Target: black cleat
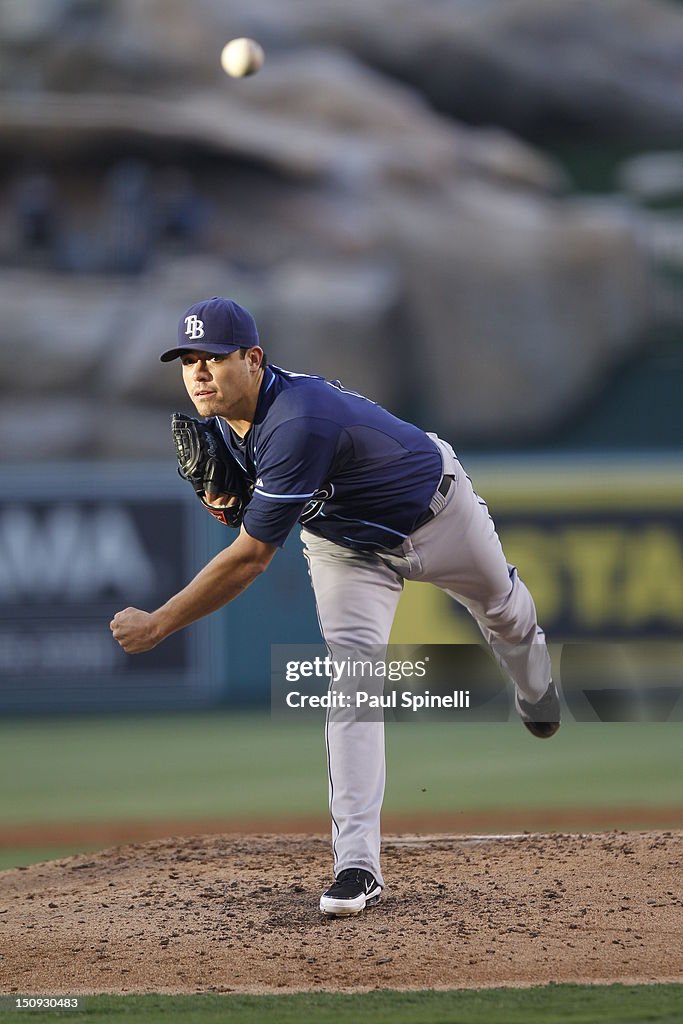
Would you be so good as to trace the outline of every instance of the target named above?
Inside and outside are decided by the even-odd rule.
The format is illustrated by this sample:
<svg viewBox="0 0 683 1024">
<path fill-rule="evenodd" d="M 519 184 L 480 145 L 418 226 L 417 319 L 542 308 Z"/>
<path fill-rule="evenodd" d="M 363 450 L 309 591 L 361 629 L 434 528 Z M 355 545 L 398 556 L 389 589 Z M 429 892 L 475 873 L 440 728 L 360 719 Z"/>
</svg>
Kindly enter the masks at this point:
<svg viewBox="0 0 683 1024">
<path fill-rule="evenodd" d="M 320 909 L 322 913 L 331 916 L 348 916 L 358 914 L 368 906 L 374 905 L 379 901 L 382 889 L 370 871 L 364 869 L 350 868 L 340 872 L 332 886 L 323 893 L 320 899 Z"/>
<path fill-rule="evenodd" d="M 516 708 L 526 728 L 537 738 L 550 738 L 560 729 L 560 703 L 555 685 L 552 681 L 542 699 L 535 703 L 528 702 L 516 694 L 515 699 Z"/>
</svg>

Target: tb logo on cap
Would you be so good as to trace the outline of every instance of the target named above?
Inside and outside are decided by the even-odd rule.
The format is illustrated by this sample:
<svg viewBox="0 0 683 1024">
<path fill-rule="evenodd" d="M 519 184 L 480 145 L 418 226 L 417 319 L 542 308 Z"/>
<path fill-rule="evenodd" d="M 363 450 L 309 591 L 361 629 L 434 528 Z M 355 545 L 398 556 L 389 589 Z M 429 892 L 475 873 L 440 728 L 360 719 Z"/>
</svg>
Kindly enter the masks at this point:
<svg viewBox="0 0 683 1024">
<path fill-rule="evenodd" d="M 194 340 L 201 339 L 204 335 L 204 324 L 202 320 L 201 321 L 195 313 L 186 317 L 185 320 L 186 328 L 185 333 L 190 339 Z"/>
</svg>

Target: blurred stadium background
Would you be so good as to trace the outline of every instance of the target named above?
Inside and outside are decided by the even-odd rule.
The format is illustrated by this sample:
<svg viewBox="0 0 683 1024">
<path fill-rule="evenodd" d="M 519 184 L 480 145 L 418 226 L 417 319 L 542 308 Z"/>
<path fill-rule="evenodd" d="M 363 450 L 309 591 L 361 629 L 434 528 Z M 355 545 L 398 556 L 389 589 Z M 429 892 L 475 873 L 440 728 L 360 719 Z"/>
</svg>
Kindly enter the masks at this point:
<svg viewBox="0 0 683 1024">
<path fill-rule="evenodd" d="M 194 0 L 1 0 L 0 5 L 0 428 L 3 437 L 0 500 L 0 866 L 175 828 L 326 828 L 324 763 L 319 723 L 282 723 L 269 719 L 270 644 L 318 642 L 313 603 L 296 535 L 258 582 L 233 605 L 146 655 L 128 659 L 111 640 L 107 624 L 118 607 L 158 605 L 229 539 L 176 477 L 168 427 L 172 409 L 188 409 L 176 368 L 156 361 L 187 304 L 211 294 L 230 294 L 254 311 L 271 362 L 335 378 L 451 440 L 494 515 L 508 555 L 531 586 L 550 640 L 575 654 L 562 685 L 621 692 L 617 713 L 594 699 L 589 722 L 567 725 L 549 747 L 532 744 L 518 725 L 448 726 L 438 722 L 389 726 L 388 825 L 417 829 L 681 825 L 681 628 L 683 624 L 683 6 L 670 0 L 559 0 L 449 0 L 351 2 Z M 401 601 L 393 639 L 413 645 L 476 642 L 468 618 L 437 592 L 409 584 Z M 244 82 L 225 79 L 217 62 L 224 41 L 240 34 L 260 39 L 268 56 L 263 73 Z"/>
</svg>

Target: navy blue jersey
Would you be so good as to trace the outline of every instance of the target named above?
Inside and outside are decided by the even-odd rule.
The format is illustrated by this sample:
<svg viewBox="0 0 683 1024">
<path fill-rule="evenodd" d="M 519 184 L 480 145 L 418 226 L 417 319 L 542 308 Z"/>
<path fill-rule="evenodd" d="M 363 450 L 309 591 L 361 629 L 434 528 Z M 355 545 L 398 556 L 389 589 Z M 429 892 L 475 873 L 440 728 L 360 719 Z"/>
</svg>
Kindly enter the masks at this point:
<svg viewBox="0 0 683 1024">
<path fill-rule="evenodd" d="M 419 516 L 426 511 L 442 475 L 442 459 L 436 444 L 419 428 L 396 417 L 377 404 L 322 377 L 299 374 L 268 365 L 262 383 L 253 424 L 242 441 L 225 420 L 215 417 L 229 450 L 255 485 L 254 494 L 244 513 L 243 526 L 253 538 L 281 547 L 297 520 L 313 532 L 343 546 L 368 551 L 395 548 L 411 533 Z"/>
</svg>

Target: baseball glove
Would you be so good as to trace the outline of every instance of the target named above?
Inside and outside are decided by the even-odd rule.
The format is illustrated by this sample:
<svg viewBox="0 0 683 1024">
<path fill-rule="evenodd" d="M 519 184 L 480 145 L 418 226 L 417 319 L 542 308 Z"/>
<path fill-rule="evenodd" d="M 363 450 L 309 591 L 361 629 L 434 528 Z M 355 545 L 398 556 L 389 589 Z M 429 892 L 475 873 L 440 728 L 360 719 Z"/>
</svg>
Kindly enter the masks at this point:
<svg viewBox="0 0 683 1024">
<path fill-rule="evenodd" d="M 171 428 L 177 456 L 179 475 L 190 482 L 203 505 L 216 519 L 230 527 L 239 528 L 242 522 L 244 510 L 252 495 L 253 486 L 228 450 L 223 440 L 211 421 L 205 421 L 175 412 L 172 416 Z M 209 504 L 209 500 L 214 500 L 219 497 L 233 499 L 227 504 L 217 508 Z"/>
</svg>

